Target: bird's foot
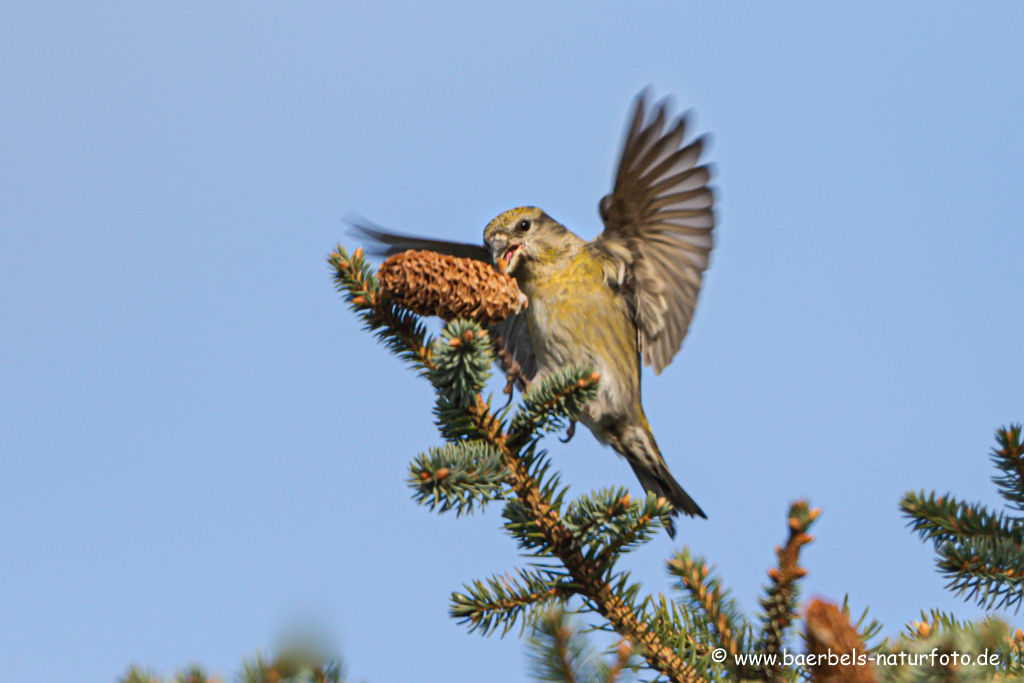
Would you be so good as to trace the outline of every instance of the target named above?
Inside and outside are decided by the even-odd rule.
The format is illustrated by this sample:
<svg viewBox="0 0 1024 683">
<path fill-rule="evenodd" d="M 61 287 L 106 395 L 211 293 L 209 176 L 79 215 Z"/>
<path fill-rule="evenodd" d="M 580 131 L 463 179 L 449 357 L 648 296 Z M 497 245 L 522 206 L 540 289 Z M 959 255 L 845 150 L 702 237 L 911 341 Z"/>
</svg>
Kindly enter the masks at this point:
<svg viewBox="0 0 1024 683">
<path fill-rule="evenodd" d="M 563 443 L 568 443 L 573 437 L 575 432 L 576 420 L 570 420 L 570 424 L 568 429 L 566 433 L 566 439 L 558 439 Z"/>
<path fill-rule="evenodd" d="M 507 381 L 506 385 L 502 391 L 508 395 L 508 399 L 506 403 L 502 408 L 503 411 L 506 408 L 511 404 L 513 397 L 513 391 L 515 384 L 514 379 L 510 377 Z"/>
<path fill-rule="evenodd" d="M 505 372 L 507 383 L 502 392 L 510 396 L 504 407 L 508 407 L 512 400 L 514 387 L 518 386 L 521 391 L 525 392 L 530 383 L 523 372 L 521 367 L 510 352 L 506 349 L 503 338 L 491 330 L 492 347 L 495 353 L 497 365 Z"/>
</svg>

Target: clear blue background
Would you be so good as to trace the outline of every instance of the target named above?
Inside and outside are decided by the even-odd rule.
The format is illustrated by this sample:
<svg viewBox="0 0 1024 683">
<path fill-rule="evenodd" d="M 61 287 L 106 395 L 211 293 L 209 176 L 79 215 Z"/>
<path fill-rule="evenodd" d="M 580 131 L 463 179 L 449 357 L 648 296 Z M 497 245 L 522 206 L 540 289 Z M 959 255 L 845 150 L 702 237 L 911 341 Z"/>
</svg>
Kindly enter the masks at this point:
<svg viewBox="0 0 1024 683">
<path fill-rule="evenodd" d="M 226 676 L 295 621 L 316 621 L 359 679 L 432 681 L 527 678 L 520 642 L 468 635 L 445 614 L 452 589 L 520 564 L 495 507 L 471 518 L 440 517 L 414 505 L 403 481 L 412 455 L 440 442 L 431 422 L 432 391 L 362 330 L 333 290 L 324 257 L 338 240 L 355 247 L 342 221 L 352 210 L 395 229 L 477 242 L 491 217 L 515 205 L 536 204 L 585 237 L 598 232 L 597 200 L 607 191 L 630 101 L 648 83 L 697 113 L 695 131 L 713 131 L 720 204 L 718 242 L 693 326 L 680 355 L 661 377 L 645 376 L 645 409 L 674 472 L 711 519 L 681 524 L 676 544 L 663 535 L 626 562 L 651 591 L 669 590 L 663 562 L 683 542 L 715 563 L 745 608 L 753 613 L 791 501 L 803 496 L 824 509 L 805 557 L 805 593 L 869 607 L 893 635 L 922 608 L 938 606 L 971 618 L 982 612 L 945 592 L 930 549 L 909 533 L 895 507 L 902 492 L 924 487 L 999 506 L 987 457 L 995 427 L 1024 419 L 1021 327 L 1024 241 L 1024 4 L 1007 3 L 672 3 L 564 5 L 313 3 L 40 3 L 9 0 L 0 9 L 0 664 L 5 680 L 113 680 L 133 661 L 167 674 L 194 660 Z M 583 431 L 566 448 L 551 440 L 556 464 L 576 493 L 618 483 L 639 490 L 627 466 Z"/>
</svg>

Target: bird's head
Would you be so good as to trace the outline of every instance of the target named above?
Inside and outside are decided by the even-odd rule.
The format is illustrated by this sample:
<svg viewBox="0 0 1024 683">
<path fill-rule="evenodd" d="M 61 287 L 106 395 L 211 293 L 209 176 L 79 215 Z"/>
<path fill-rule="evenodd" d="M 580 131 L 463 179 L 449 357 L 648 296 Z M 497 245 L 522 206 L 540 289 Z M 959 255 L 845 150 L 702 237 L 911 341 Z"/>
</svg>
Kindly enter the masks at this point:
<svg viewBox="0 0 1024 683">
<path fill-rule="evenodd" d="M 513 275 L 518 270 L 523 271 L 532 269 L 531 265 L 554 265 L 568 250 L 571 233 L 541 210 L 535 207 L 519 207 L 504 212 L 492 220 L 485 228 L 484 240 L 491 251 L 493 260 L 496 264 L 503 263 L 506 273 Z"/>
</svg>

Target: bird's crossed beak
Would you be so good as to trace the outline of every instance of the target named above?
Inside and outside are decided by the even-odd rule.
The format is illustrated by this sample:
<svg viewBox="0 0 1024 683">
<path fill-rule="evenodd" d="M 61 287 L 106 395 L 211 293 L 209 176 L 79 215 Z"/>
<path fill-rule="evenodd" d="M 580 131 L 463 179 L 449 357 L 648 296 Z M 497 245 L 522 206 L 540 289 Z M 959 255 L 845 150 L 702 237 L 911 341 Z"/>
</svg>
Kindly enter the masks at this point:
<svg viewBox="0 0 1024 683">
<path fill-rule="evenodd" d="M 519 265 L 522 260 L 524 253 L 523 248 L 521 244 L 510 244 L 505 250 L 501 258 L 504 265 L 504 269 L 507 274 L 511 275 Z"/>
<path fill-rule="evenodd" d="M 505 235 L 498 234 L 489 239 L 485 240 L 487 245 L 491 249 L 493 262 L 501 272 L 511 275 L 520 264 L 525 256 L 525 252 L 522 244 L 514 243 Z"/>
</svg>

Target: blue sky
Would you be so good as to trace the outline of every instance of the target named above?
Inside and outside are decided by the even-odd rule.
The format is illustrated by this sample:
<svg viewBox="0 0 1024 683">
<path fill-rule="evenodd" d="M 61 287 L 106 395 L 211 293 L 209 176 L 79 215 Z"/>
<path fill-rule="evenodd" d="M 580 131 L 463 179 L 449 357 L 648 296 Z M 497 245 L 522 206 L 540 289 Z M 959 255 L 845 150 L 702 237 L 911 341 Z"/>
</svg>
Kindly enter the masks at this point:
<svg viewBox="0 0 1024 683">
<path fill-rule="evenodd" d="M 696 114 L 696 131 L 712 133 L 719 203 L 718 240 L 695 319 L 681 353 L 660 377 L 645 376 L 645 410 L 673 471 L 710 520 L 682 523 L 675 544 L 662 535 L 625 562 L 652 592 L 669 589 L 663 561 L 682 544 L 711 559 L 748 612 L 754 612 L 791 501 L 803 496 L 824 510 L 806 554 L 805 593 L 868 607 L 893 635 L 922 608 L 940 607 L 969 618 L 982 612 L 945 592 L 929 549 L 909 533 L 895 507 L 904 490 L 935 489 L 998 506 L 987 457 L 995 427 L 1024 419 L 1021 336 L 1024 238 L 1024 7 L 1019 3 L 681 3 L 552 5 L 324 3 L 29 3 L 13 0 L 0 7 L 0 534 L 0 664 L 9 680 L 113 680 L 132 661 L 168 674 L 193 660 L 227 676 L 296 621 L 313 621 L 345 656 L 353 678 L 380 682 L 474 680 L 485 666 L 498 681 L 528 678 L 519 641 L 470 635 L 446 616 L 448 594 L 468 581 L 520 565 L 496 507 L 469 518 L 440 517 L 414 505 L 403 480 L 411 457 L 440 442 L 431 420 L 432 390 L 364 333 L 333 290 L 324 257 L 338 240 L 355 247 L 342 220 L 354 211 L 395 229 L 476 242 L 489 219 L 511 206 L 534 204 L 588 239 L 600 229 L 596 202 L 607 191 L 630 101 L 647 84 Z M 626 465 L 582 430 L 568 446 L 550 442 L 556 465 L 577 493 L 621 483 L 640 491 Z"/>
</svg>

